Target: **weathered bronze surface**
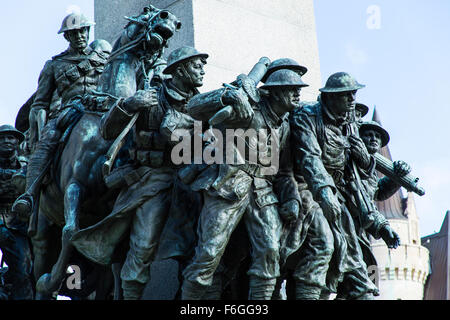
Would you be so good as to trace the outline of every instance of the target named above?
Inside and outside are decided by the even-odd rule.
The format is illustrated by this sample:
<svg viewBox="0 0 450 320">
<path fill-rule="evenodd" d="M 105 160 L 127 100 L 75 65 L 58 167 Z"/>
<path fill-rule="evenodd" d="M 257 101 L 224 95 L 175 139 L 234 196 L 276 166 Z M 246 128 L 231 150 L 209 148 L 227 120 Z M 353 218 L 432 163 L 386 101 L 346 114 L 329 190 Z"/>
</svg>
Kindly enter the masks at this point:
<svg viewBox="0 0 450 320">
<path fill-rule="evenodd" d="M 9 268 L 0 270 L 0 299 L 54 299 L 57 292 L 78 299 L 85 299 L 94 292 L 96 299 L 140 300 L 150 277 L 150 265 L 157 260 L 176 259 L 179 266 L 179 299 L 246 299 L 257 300 L 284 299 L 282 284 L 285 280 L 288 299 L 327 300 L 332 292 L 339 299 L 373 299 L 379 290 L 369 277 L 369 267 L 376 266 L 368 235 L 383 240 L 389 248 L 396 249 L 402 241 L 373 203 L 389 198 L 402 186 L 419 194 L 424 194 L 407 163 L 400 161 L 391 162 L 377 153 L 390 139 L 388 132 L 377 123 L 362 121 L 370 108 L 356 101 L 357 91 L 365 87 L 347 72 L 339 72 L 330 76 L 315 102 L 301 101 L 301 90 L 308 85 L 301 79 L 308 69 L 289 57 L 272 61 L 264 56 L 245 74 L 236 75 L 236 80 L 212 91 L 201 93 L 208 54 L 187 45 L 171 51 L 166 62 L 162 57 L 169 41 L 183 25 L 171 12 L 150 6 L 134 17 L 128 17 L 123 32 L 113 45 L 103 40 L 88 41 L 89 28 L 96 24 L 81 14 L 70 14 L 63 21 L 59 31 L 70 44 L 67 50 L 47 61 L 39 77 L 38 89 L 17 115 L 16 128 L 6 125 L 0 126 L 0 249 Z M 81 268 L 81 277 L 71 286 L 66 273 L 68 265 Z M 386 177 L 379 179 L 376 171 L 384 173 Z"/>
</svg>

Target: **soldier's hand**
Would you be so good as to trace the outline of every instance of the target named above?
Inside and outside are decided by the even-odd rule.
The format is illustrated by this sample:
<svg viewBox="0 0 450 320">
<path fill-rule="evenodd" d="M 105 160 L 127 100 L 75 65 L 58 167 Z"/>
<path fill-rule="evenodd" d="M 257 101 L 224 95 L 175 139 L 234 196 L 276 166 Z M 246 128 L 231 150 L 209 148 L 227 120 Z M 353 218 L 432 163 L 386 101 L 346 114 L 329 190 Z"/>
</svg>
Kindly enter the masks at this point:
<svg viewBox="0 0 450 320">
<path fill-rule="evenodd" d="M 331 222 L 337 220 L 340 215 L 341 211 L 341 206 L 337 198 L 334 194 L 330 187 L 325 187 L 320 190 L 319 195 L 319 204 L 327 220 Z"/>
<path fill-rule="evenodd" d="M 299 202 L 296 200 L 291 200 L 282 204 L 279 210 L 279 214 L 283 221 L 290 223 L 298 219 L 300 208 Z"/>
<path fill-rule="evenodd" d="M 17 170 L 11 169 L 0 169 L 0 178 L 4 180 L 11 179 L 13 175 L 17 172 Z"/>
<path fill-rule="evenodd" d="M 405 162 L 401 160 L 398 160 L 393 163 L 394 169 L 395 174 L 399 176 L 400 177 L 402 177 L 410 173 L 411 171 L 411 167 Z"/>
<path fill-rule="evenodd" d="M 352 157 L 361 168 L 365 169 L 369 167 L 370 165 L 371 159 L 370 161 L 370 156 L 364 143 L 360 137 L 354 135 L 350 135 L 352 136 L 349 136 L 348 140 L 350 144 L 351 148 L 350 147 Z"/>
<path fill-rule="evenodd" d="M 254 112 L 245 94 L 242 90 L 230 89 L 232 90 L 226 90 L 222 98 L 222 102 L 226 105 L 232 105 L 234 113 L 233 119 L 243 119 L 248 120 L 252 118 L 254 114 Z"/>
<path fill-rule="evenodd" d="M 131 113 L 135 113 L 145 109 L 149 109 L 154 107 L 158 105 L 158 100 L 157 93 L 155 89 L 149 89 L 147 90 L 141 90 L 137 91 L 134 95 L 128 98 L 123 101 L 122 106 L 127 112 Z"/>
<path fill-rule="evenodd" d="M 382 238 L 388 247 L 388 248 L 393 249 L 397 248 L 400 244 L 400 238 L 398 234 L 394 231 L 393 231 L 389 225 L 385 225 L 380 231 L 381 238 Z"/>
</svg>

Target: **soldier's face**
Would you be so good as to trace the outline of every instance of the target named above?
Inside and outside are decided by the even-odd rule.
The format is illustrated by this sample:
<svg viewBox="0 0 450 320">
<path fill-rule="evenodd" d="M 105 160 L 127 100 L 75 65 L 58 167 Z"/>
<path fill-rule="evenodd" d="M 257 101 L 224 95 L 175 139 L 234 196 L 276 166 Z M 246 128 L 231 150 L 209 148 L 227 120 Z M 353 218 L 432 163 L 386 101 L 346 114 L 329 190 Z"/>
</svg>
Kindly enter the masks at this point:
<svg viewBox="0 0 450 320">
<path fill-rule="evenodd" d="M 330 93 L 329 96 L 329 106 L 335 111 L 339 114 L 346 113 L 354 110 L 356 105 L 356 90 L 352 91 L 348 91 L 335 93 Z"/>
<path fill-rule="evenodd" d="M 66 38 L 69 42 L 71 47 L 77 50 L 81 50 L 86 48 L 88 44 L 89 30 L 87 27 L 82 27 L 84 28 L 66 31 L 65 36 Z"/>
<path fill-rule="evenodd" d="M 367 149 L 370 154 L 373 154 L 377 152 L 381 147 L 382 142 L 381 135 L 380 133 L 374 130 L 364 130 L 361 134 L 361 138 L 366 146 Z"/>
<path fill-rule="evenodd" d="M 15 136 L 8 134 L 3 134 L 5 135 L 0 135 L 0 154 L 3 155 L 8 155 L 13 153 L 18 149 L 19 141 Z"/>
<path fill-rule="evenodd" d="M 204 63 L 201 58 L 195 58 L 185 63 L 185 68 L 190 77 L 190 78 L 192 82 L 195 87 L 201 87 L 203 84 L 203 77 L 205 74 L 204 67 Z"/>
<path fill-rule="evenodd" d="M 288 112 L 292 111 L 300 106 L 300 99 L 301 87 L 275 87 L 270 90 L 270 94 L 275 103 L 271 105 L 272 109 L 280 116 Z"/>
<path fill-rule="evenodd" d="M 300 106 L 301 87 L 288 87 L 283 89 L 284 104 L 286 109 L 286 113 L 292 111 Z"/>
</svg>

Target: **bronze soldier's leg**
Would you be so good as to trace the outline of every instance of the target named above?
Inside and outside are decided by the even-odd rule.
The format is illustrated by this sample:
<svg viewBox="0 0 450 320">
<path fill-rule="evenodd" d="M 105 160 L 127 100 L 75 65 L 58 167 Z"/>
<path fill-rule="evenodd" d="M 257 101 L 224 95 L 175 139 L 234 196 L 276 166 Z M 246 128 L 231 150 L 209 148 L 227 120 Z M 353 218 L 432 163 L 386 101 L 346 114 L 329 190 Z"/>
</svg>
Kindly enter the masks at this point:
<svg viewBox="0 0 450 320">
<path fill-rule="evenodd" d="M 52 266 L 57 258 L 55 252 L 59 251 L 60 235 L 56 234 L 54 226 L 47 219 L 42 213 L 38 213 L 39 215 L 36 233 L 31 238 L 34 256 L 33 270 L 34 278 L 37 280 L 44 274 L 50 271 Z M 54 242 L 56 238 L 57 242 Z"/>
<path fill-rule="evenodd" d="M 320 299 L 321 291 L 326 287 L 326 277 L 329 265 L 334 249 L 333 235 L 329 226 L 328 222 L 324 216 L 320 208 L 315 208 L 315 212 L 310 212 L 313 216 L 312 222 L 308 229 L 308 232 L 304 242 L 299 250 L 299 258 L 293 276 L 296 286 L 296 299 L 301 300 L 316 300 Z"/>
<path fill-rule="evenodd" d="M 31 275 L 31 253 L 28 240 L 26 236 L 26 226 L 23 226 L 22 231 L 14 230 L 9 230 L 2 225 L 0 225 L 0 232 L 9 235 L 0 242 L 0 248 L 4 256 L 4 259 L 8 266 L 8 270 L 5 276 L 6 282 L 12 285 L 11 294 L 11 300 L 33 300 L 33 291 Z"/>
<path fill-rule="evenodd" d="M 369 300 L 373 299 L 373 295 L 378 293 L 378 290 L 373 282 L 370 280 L 366 264 L 363 259 L 362 251 L 360 247 L 358 238 L 356 234 L 355 227 L 350 213 L 347 209 L 342 211 L 341 222 L 342 220 L 342 226 L 345 231 L 348 247 L 348 256 L 347 263 L 349 271 L 344 274 L 343 281 L 338 286 L 336 299 L 360 299 Z"/>
<path fill-rule="evenodd" d="M 235 202 L 204 192 L 204 205 L 199 219 L 198 228 L 198 233 L 199 239 L 192 262 L 188 264 L 183 273 L 184 280 L 182 286 L 182 299 L 187 300 L 202 299 L 208 288 L 213 283 L 213 276 L 218 266 L 232 233 L 242 217 L 249 202 L 248 195 L 240 200 Z"/>
<path fill-rule="evenodd" d="M 13 205 L 12 210 L 13 212 L 17 212 L 21 217 L 29 216 L 31 213 L 34 199 L 39 191 L 43 176 L 47 167 L 48 162 L 52 157 L 58 145 L 61 134 L 57 127 L 57 119 L 52 119 L 47 123 L 42 132 L 42 136 L 30 158 L 27 169 L 26 188 L 25 193 L 18 198 Z"/>
<path fill-rule="evenodd" d="M 252 207 L 248 208 L 245 218 L 245 222 L 251 245 L 251 251 L 252 261 L 249 269 L 247 273 L 250 278 L 249 300 L 270 300 L 275 288 L 276 280 L 280 275 L 279 261 L 280 257 L 279 252 L 279 244 L 281 232 L 281 224 L 276 205 L 269 205 L 259 209 L 252 200 Z"/>
<path fill-rule="evenodd" d="M 164 190 L 148 200 L 136 209 L 136 213 L 133 219 L 130 236 L 130 248 L 123 266 L 121 272 L 123 294 L 124 300 L 140 300 L 147 283 L 150 279 L 150 265 L 154 257 L 156 250 L 167 216 L 170 204 L 170 199 L 171 189 Z"/>
</svg>

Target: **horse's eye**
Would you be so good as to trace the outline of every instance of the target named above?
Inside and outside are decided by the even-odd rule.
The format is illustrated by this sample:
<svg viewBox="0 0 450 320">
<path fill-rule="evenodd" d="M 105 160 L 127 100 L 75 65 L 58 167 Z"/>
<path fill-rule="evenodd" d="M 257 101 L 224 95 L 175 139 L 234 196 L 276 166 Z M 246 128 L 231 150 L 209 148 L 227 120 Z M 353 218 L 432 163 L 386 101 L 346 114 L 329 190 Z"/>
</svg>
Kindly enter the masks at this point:
<svg viewBox="0 0 450 320">
<path fill-rule="evenodd" d="M 162 19 L 167 19 L 168 17 L 168 12 L 166 11 L 162 11 L 159 13 L 159 17 Z"/>
<path fill-rule="evenodd" d="M 181 29 L 182 25 L 182 23 L 181 22 L 177 22 L 176 24 L 176 28 L 177 30 Z"/>
</svg>

